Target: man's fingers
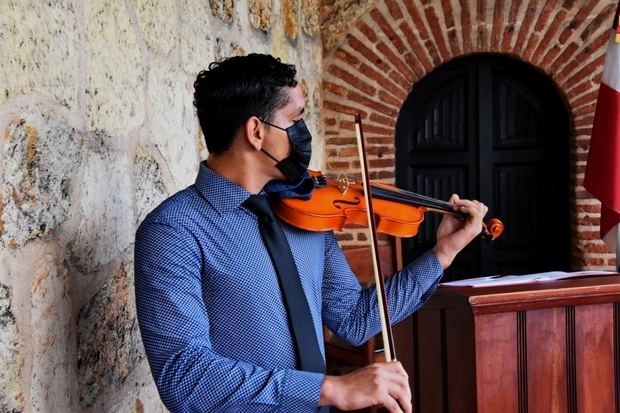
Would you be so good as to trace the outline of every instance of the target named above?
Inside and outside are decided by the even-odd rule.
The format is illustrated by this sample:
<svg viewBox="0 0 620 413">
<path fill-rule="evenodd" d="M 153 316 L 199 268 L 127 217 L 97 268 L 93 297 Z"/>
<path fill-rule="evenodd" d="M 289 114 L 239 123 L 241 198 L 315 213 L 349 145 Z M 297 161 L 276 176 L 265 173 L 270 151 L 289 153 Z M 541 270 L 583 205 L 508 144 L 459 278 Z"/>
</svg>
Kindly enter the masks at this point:
<svg viewBox="0 0 620 413">
<path fill-rule="evenodd" d="M 342 410 L 353 410 L 378 405 L 385 407 L 389 412 L 400 413 L 411 413 L 412 409 L 411 400 L 411 390 L 409 386 L 408 375 L 399 361 L 384 363 L 375 363 L 343 376 L 328 376 L 329 384 L 326 388 L 324 404 L 332 404 Z"/>
<path fill-rule="evenodd" d="M 401 406 L 395 397 L 394 397 L 390 394 L 386 394 L 381 400 L 381 405 L 391 413 L 403 413 L 407 411 L 400 407 Z"/>
<path fill-rule="evenodd" d="M 399 409 L 398 411 L 401 411 L 406 413 L 410 413 L 412 409 L 411 399 L 411 395 L 408 386 L 403 386 L 395 385 L 390 392 L 390 398 L 395 401 Z"/>
<path fill-rule="evenodd" d="M 412 411 L 411 398 L 411 390 L 409 384 L 407 373 L 400 362 L 394 360 L 390 365 L 390 369 L 392 373 L 390 379 L 392 383 L 390 393 L 391 397 L 395 399 L 400 408 L 403 412 L 408 413 Z"/>
<path fill-rule="evenodd" d="M 484 204 L 478 201 L 461 200 L 455 205 L 458 205 L 460 211 L 465 213 L 473 217 L 483 217 L 486 213 L 488 211 L 488 207 Z"/>
<path fill-rule="evenodd" d="M 449 200 L 450 203 L 456 204 L 460 199 L 461 198 L 457 195 L 459 194 L 452 194 Z"/>
<path fill-rule="evenodd" d="M 378 400 L 380 404 L 391 413 L 409 413 L 412 411 L 411 400 L 411 391 L 409 386 L 408 375 L 400 362 L 395 360 L 387 363 L 376 363 L 370 366 L 376 371 L 378 383 L 381 383 L 377 389 L 380 393 Z"/>
<path fill-rule="evenodd" d="M 457 194 L 452 194 L 449 201 L 450 203 L 454 204 L 454 209 L 458 211 L 464 212 L 470 215 L 480 213 L 486 213 L 485 208 L 488 209 L 484 204 L 479 201 L 475 200 L 460 199 Z"/>
<path fill-rule="evenodd" d="M 409 389 L 407 385 L 406 387 L 395 387 L 393 391 L 389 394 L 393 399 L 397 401 L 397 403 L 403 412 L 409 413 L 412 409 L 411 394 Z"/>
</svg>

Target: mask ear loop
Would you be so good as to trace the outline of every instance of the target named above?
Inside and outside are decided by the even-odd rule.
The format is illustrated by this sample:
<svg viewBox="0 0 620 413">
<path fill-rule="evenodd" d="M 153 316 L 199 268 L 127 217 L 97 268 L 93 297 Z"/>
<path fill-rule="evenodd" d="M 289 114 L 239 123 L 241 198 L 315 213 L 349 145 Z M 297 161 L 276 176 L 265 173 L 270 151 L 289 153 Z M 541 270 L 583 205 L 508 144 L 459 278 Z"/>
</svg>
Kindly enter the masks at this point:
<svg viewBox="0 0 620 413">
<path fill-rule="evenodd" d="M 276 162 L 276 164 L 282 161 L 279 161 L 265 150 L 262 148 L 261 147 L 261 151 L 267 155 L 269 157 Z"/>
<path fill-rule="evenodd" d="M 264 120 L 260 118 L 258 118 L 261 122 L 268 125 L 276 128 L 286 132 L 286 128 L 283 128 L 271 123 Z"/>
</svg>

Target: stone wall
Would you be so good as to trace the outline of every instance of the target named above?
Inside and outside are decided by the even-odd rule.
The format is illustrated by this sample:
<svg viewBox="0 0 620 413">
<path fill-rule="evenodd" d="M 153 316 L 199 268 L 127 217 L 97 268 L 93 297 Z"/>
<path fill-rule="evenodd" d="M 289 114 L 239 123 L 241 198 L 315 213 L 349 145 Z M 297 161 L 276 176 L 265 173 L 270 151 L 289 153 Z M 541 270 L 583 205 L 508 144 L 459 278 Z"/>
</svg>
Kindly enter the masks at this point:
<svg viewBox="0 0 620 413">
<path fill-rule="evenodd" d="M 51 0 L 12 0 L 0 2 L 0 181 L 0 412 L 164 412 L 152 382 L 137 328 L 133 291 L 133 236 L 138 223 L 158 202 L 194 181 L 199 160 L 207 156 L 192 105 L 193 82 L 198 71 L 220 57 L 251 52 L 271 53 L 297 66 L 307 97 L 307 122 L 315 135 L 313 168 L 323 167 L 323 140 L 319 120 L 321 51 L 316 0 Z"/>
<path fill-rule="evenodd" d="M 614 269 L 616 259 L 599 238 L 600 204 L 583 189 L 583 180 L 597 96 L 611 25 L 617 2 L 612 0 L 565 1 L 415 0 L 389 0 L 362 2 L 365 12 L 354 22 L 347 21 L 344 10 L 357 0 L 333 0 L 327 4 L 336 12 L 336 16 L 324 21 L 334 23 L 323 31 L 322 39 L 326 52 L 323 58 L 323 111 L 326 139 L 326 168 L 332 173 L 355 173 L 359 171 L 352 115 L 357 112 L 361 114 L 369 144 L 369 162 L 374 179 L 393 182 L 395 166 L 394 135 L 396 121 L 400 108 L 414 85 L 436 67 L 459 56 L 481 53 L 501 53 L 529 63 L 547 75 L 565 99 L 571 123 L 570 137 L 572 265 L 574 269 Z M 366 243 L 365 230 L 351 230 L 339 236 L 342 244 L 352 246 Z"/>
</svg>

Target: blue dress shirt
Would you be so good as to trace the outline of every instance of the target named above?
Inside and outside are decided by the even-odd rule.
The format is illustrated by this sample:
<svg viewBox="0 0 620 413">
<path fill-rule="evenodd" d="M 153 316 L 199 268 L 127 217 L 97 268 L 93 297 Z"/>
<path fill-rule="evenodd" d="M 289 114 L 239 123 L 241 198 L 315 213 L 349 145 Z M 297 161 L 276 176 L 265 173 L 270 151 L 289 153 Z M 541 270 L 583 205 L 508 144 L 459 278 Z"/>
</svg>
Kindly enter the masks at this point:
<svg viewBox="0 0 620 413">
<path fill-rule="evenodd" d="M 241 204 L 252 194 L 214 172 L 202 163 L 195 184 L 170 197 L 148 215 L 137 231 L 135 247 L 135 287 L 138 319 L 144 345 L 157 388 L 166 407 L 173 412 L 317 412 L 320 389 L 324 375 L 296 370 L 296 355 L 276 273 L 260 234 L 256 216 Z M 281 223 L 301 278 L 323 354 L 323 324 L 350 344 L 359 345 L 380 331 L 381 327 L 375 288 L 362 289 L 347 263 L 332 232 L 309 232 Z M 386 281 L 386 286 L 391 322 L 399 322 L 421 306 L 435 290 L 443 269 L 434 254 L 428 253 Z"/>
</svg>

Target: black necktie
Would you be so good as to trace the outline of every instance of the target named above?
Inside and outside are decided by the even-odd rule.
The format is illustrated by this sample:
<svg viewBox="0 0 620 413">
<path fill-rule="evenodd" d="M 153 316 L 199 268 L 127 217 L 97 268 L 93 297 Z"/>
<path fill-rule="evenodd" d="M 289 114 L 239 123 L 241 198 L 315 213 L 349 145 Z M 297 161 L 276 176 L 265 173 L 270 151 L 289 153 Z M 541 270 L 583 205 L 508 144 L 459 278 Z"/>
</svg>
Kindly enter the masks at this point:
<svg viewBox="0 0 620 413">
<path fill-rule="evenodd" d="M 252 195 L 243 204 L 259 216 L 259 226 L 261 234 L 276 271 L 290 322 L 301 370 L 314 372 L 325 373 L 325 363 L 322 356 L 308 303 L 303 291 L 300 278 L 290 248 L 283 231 L 276 219 L 265 196 L 261 195 Z"/>
</svg>

